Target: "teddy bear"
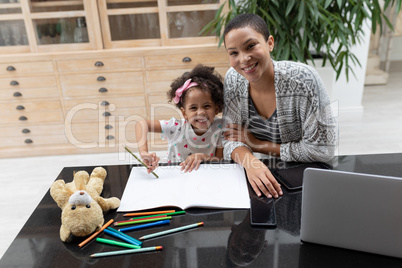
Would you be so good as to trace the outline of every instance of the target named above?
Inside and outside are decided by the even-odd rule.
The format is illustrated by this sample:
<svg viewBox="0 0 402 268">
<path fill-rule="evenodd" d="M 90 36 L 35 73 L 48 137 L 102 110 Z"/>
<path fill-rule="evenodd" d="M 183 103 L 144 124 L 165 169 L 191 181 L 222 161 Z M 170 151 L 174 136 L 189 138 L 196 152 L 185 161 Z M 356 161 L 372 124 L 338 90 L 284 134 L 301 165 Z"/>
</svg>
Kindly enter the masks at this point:
<svg viewBox="0 0 402 268">
<path fill-rule="evenodd" d="M 120 200 L 116 197 L 104 198 L 100 196 L 107 173 L 103 167 L 96 167 L 89 176 L 88 172 L 84 171 L 79 171 L 74 174 L 74 178 L 72 182 L 67 183 L 63 180 L 56 180 L 52 185 L 50 189 L 50 194 L 62 211 L 61 218 L 60 239 L 64 242 L 69 242 L 73 236 L 80 237 L 86 236 L 100 229 L 104 222 L 103 212 L 118 208 L 120 204 Z"/>
</svg>

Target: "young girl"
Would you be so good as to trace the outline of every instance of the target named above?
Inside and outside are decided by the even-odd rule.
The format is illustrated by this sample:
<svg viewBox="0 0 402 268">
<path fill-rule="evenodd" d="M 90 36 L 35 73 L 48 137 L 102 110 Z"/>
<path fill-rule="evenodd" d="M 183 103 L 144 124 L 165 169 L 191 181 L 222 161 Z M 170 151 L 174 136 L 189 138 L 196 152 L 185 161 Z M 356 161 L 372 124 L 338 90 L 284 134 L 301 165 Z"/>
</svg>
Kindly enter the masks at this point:
<svg viewBox="0 0 402 268">
<path fill-rule="evenodd" d="M 201 162 L 206 161 L 219 160 L 223 158 L 223 148 L 221 144 L 222 118 L 215 118 L 218 113 L 222 111 L 223 105 L 223 87 L 222 78 L 218 73 L 214 72 L 214 68 L 201 65 L 197 65 L 190 73 L 186 73 L 172 82 L 171 87 L 167 94 L 169 101 L 174 103 L 182 112 L 184 119 L 171 118 L 170 120 L 147 120 L 139 121 L 136 125 L 136 135 L 139 148 L 139 152 L 145 164 L 149 166 L 148 173 L 154 170 L 158 165 L 160 158 L 156 156 L 156 153 L 148 153 L 147 138 L 148 131 L 162 133 L 160 138 L 168 140 L 168 162 L 180 162 L 181 169 L 185 172 L 190 172 L 194 169 L 197 170 Z"/>
</svg>

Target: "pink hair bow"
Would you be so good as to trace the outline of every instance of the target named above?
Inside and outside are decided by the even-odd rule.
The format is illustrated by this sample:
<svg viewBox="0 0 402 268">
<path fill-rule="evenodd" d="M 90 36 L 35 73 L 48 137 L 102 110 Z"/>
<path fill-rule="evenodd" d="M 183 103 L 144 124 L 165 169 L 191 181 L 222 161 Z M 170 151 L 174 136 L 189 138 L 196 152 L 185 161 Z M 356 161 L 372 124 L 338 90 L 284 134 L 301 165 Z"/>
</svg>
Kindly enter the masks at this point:
<svg viewBox="0 0 402 268">
<path fill-rule="evenodd" d="M 198 84 L 194 82 L 191 82 L 191 79 L 188 79 L 181 87 L 177 89 L 175 93 L 175 97 L 173 99 L 174 103 L 176 104 L 180 102 L 180 99 L 183 93 L 183 92 L 192 87 L 197 86 L 198 86 Z"/>
</svg>

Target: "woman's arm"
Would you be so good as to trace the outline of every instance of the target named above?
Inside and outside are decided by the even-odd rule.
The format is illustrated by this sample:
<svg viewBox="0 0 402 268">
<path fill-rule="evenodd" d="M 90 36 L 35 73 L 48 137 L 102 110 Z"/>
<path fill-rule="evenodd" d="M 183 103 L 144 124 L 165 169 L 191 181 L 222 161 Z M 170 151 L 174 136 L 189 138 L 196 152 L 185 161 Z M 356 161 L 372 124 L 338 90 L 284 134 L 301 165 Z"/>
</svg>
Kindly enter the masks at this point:
<svg viewBox="0 0 402 268">
<path fill-rule="evenodd" d="M 237 147 L 232 154 L 232 159 L 237 163 L 243 166 L 246 170 L 248 180 L 253 189 L 258 196 L 261 196 L 261 192 L 269 198 L 273 197 L 277 198 L 281 195 L 283 195 L 280 184 L 276 180 L 270 171 L 267 166 L 254 156 L 248 148 L 244 147 Z"/>
<path fill-rule="evenodd" d="M 269 141 L 263 141 L 256 138 L 247 128 L 237 124 L 228 124 L 225 132 L 224 133 L 224 138 L 229 141 L 236 141 L 241 142 L 247 145 L 252 151 L 278 157 L 280 156 L 280 145 Z"/>
</svg>

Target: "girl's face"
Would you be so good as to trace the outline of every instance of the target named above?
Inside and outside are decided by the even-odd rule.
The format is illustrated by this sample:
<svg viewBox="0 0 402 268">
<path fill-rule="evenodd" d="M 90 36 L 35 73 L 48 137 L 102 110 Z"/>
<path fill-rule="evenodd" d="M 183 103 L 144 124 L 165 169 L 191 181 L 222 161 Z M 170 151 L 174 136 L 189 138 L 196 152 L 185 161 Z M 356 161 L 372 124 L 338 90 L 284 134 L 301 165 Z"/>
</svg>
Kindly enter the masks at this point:
<svg viewBox="0 0 402 268">
<path fill-rule="evenodd" d="M 184 117 L 192 126 L 197 135 L 201 135 L 205 133 L 213 122 L 215 118 L 219 111 L 218 107 L 215 104 L 212 99 L 210 93 L 205 92 L 197 87 L 192 87 L 187 93 L 184 101 L 184 105 L 181 109 L 182 113 Z"/>
<path fill-rule="evenodd" d="M 270 53 L 274 46 L 274 41 L 272 36 L 269 36 L 268 41 L 265 41 L 264 36 L 250 27 L 234 29 L 227 33 L 225 37 L 225 43 L 226 49 L 229 55 L 230 64 L 236 71 L 242 75 L 251 83 L 258 82 L 263 75 L 268 74 L 273 68 L 271 61 Z"/>
</svg>

